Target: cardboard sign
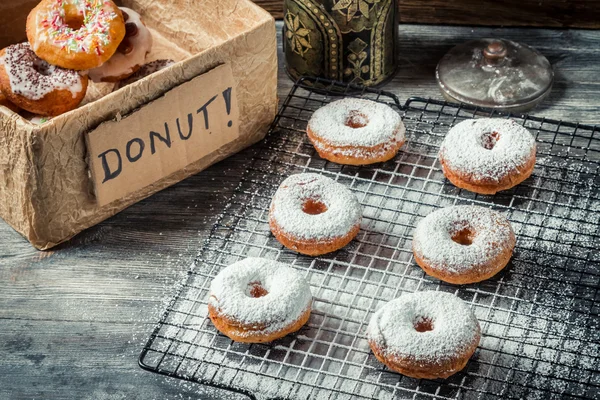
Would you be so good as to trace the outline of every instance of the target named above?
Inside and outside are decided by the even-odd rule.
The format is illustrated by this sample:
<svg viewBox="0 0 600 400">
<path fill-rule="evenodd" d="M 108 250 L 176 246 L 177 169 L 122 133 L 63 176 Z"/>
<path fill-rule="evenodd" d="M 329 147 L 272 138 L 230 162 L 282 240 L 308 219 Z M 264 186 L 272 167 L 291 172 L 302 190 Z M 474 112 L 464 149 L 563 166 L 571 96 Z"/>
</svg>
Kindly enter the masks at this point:
<svg viewBox="0 0 600 400">
<path fill-rule="evenodd" d="M 239 136 L 239 113 L 231 67 L 226 64 L 217 67 L 167 92 L 160 98 L 152 102 L 152 107 L 145 106 L 117 121 L 110 121 L 103 123 L 86 135 L 88 158 L 98 204 L 102 206 L 147 186 L 187 166 L 235 139 Z"/>
</svg>

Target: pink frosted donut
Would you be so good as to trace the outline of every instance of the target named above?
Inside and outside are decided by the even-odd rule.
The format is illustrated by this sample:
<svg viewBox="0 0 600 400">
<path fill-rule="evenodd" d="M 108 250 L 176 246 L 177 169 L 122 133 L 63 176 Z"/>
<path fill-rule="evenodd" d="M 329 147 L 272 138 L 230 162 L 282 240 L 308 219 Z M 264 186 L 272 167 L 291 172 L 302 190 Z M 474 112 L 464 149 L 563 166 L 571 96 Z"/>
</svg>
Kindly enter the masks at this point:
<svg viewBox="0 0 600 400">
<path fill-rule="evenodd" d="M 303 173 L 290 176 L 281 183 L 272 200 L 270 208 L 269 219 L 270 228 L 276 239 L 286 247 L 303 254 L 312 255 L 325 254 L 340 249 L 349 243 L 359 232 L 362 213 L 359 201 L 351 191 L 343 185 L 327 177 L 312 173 Z"/>
<path fill-rule="evenodd" d="M 230 265 L 220 272 L 211 283 L 208 307 L 210 319 L 218 330 L 233 340 L 250 343 L 269 342 L 282 337 L 301 328 L 308 320 L 311 312 L 312 296 L 308 282 L 294 269 L 283 263 L 261 258 L 247 258 Z"/>
<path fill-rule="evenodd" d="M 411 377 L 429 379 L 446 378 L 463 369 L 479 344 L 481 334 L 479 322 L 467 304 L 453 294 L 435 291 L 425 291 L 402 295 L 398 298 L 387 303 L 372 316 L 367 331 L 368 342 L 377 359 L 393 370 Z"/>
<path fill-rule="evenodd" d="M 427 274 L 447 282 L 457 284 L 465 284 L 477 282 L 487 279 L 495 275 L 505 267 L 511 258 L 516 241 L 515 235 L 509 221 L 501 214 L 488 208 L 471 205 L 461 205 L 448 207 L 436 210 L 428 215 L 418 223 L 414 233 L 412 244 L 415 261 Z"/>
<path fill-rule="evenodd" d="M 449 131 L 440 147 L 439 157 L 444 175 L 457 187 L 481 194 L 494 194 L 499 191 L 506 190 L 520 183 L 529 177 L 533 171 L 536 159 L 536 147 L 535 140 L 528 130 L 513 120 L 497 118 L 482 118 L 462 121 Z"/>
</svg>

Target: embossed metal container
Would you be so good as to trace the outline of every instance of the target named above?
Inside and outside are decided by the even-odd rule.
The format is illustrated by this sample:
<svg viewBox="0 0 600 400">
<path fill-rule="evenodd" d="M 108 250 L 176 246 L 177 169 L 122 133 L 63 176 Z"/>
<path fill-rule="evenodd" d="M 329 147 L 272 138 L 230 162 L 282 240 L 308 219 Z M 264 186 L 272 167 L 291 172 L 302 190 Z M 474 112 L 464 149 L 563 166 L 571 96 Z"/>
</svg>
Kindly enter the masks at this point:
<svg viewBox="0 0 600 400">
<path fill-rule="evenodd" d="M 376 85 L 391 77 L 395 71 L 397 63 L 397 0 L 284 0 L 284 15 L 283 40 L 286 70 L 294 80 L 304 76 L 320 77 L 367 86 Z"/>
</svg>

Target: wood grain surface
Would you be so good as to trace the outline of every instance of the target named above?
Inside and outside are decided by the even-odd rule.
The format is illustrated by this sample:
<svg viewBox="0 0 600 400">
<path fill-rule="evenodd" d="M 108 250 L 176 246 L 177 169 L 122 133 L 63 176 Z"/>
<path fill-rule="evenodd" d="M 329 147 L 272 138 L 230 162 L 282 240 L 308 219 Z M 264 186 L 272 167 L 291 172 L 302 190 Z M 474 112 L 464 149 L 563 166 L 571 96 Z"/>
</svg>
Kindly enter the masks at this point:
<svg viewBox="0 0 600 400">
<path fill-rule="evenodd" d="M 439 0 L 398 0 L 399 18 L 401 23 L 444 24 L 499 26 L 575 27 L 588 28 L 600 28 L 600 2 L 587 0 L 507 0 L 503 1 L 489 0 L 461 0 L 457 1 Z M 283 16 L 283 0 L 252 0 L 270 12 L 274 17 L 280 20 Z"/>
<path fill-rule="evenodd" d="M 174 285 L 186 276 L 186 272 L 215 219 L 234 189 L 249 160 L 250 153 L 246 150 L 202 172 L 131 207 L 112 218 L 88 230 L 51 251 L 38 252 L 6 224 L 0 220 L 0 399 L 110 399 L 237 399 L 229 393 L 143 371 L 137 366 L 137 356 L 174 290 Z M 507 29 L 412 25 L 403 25 L 400 29 L 400 64 L 396 77 L 384 87 L 397 94 L 403 101 L 412 96 L 441 98 L 434 80 L 434 68 L 441 56 L 453 46 L 468 39 L 483 37 L 501 37 L 524 42 L 537 48 L 550 59 L 556 70 L 556 84 L 550 95 L 533 114 L 544 117 L 598 124 L 597 104 L 600 97 L 600 85 L 597 78 L 600 50 L 595 44 L 600 40 L 600 32 L 579 30 Z M 292 83 L 280 67 L 280 100 L 284 99 Z"/>
</svg>

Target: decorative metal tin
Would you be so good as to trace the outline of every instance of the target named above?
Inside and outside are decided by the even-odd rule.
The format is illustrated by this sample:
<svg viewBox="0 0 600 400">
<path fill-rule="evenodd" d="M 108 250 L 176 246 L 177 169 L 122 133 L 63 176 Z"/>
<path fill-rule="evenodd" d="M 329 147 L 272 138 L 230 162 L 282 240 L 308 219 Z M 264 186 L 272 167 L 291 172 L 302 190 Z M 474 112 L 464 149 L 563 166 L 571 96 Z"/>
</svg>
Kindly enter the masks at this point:
<svg viewBox="0 0 600 400">
<path fill-rule="evenodd" d="M 533 108 L 550 92 L 553 82 L 553 72 L 552 67 L 546 58 L 536 50 L 526 45 L 507 40 L 491 39 L 481 39 L 466 42 L 453 48 L 442 58 L 437 67 L 436 78 L 442 92 L 448 100 L 507 111 L 520 112 Z"/>
<path fill-rule="evenodd" d="M 397 0 L 284 0 L 284 15 L 283 38 L 286 68 L 291 77 L 295 79 L 304 76 L 320 77 L 367 86 L 377 85 L 393 75 L 397 62 Z"/>
</svg>

